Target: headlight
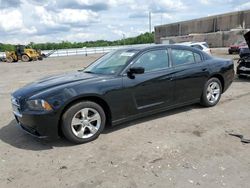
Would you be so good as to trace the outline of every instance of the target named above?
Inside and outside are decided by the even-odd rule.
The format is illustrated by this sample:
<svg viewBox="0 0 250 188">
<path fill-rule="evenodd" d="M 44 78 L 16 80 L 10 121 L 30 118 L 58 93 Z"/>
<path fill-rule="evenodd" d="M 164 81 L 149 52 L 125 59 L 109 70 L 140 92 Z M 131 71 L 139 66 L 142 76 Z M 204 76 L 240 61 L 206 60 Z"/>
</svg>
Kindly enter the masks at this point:
<svg viewBox="0 0 250 188">
<path fill-rule="evenodd" d="M 31 100 L 27 101 L 27 105 L 30 110 L 41 111 L 48 111 L 52 110 L 52 108 L 50 104 L 44 100 L 40 99 L 36 99 L 38 100 Z"/>
</svg>

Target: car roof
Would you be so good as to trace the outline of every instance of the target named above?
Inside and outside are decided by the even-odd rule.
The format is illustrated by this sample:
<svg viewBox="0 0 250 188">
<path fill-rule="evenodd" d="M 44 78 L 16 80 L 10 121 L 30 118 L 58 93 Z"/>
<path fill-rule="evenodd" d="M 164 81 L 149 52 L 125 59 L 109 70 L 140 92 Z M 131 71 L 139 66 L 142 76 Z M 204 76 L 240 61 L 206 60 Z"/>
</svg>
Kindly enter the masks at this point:
<svg viewBox="0 0 250 188">
<path fill-rule="evenodd" d="M 128 47 L 120 48 L 119 50 L 135 51 L 143 51 L 155 49 L 164 48 L 177 48 L 190 50 L 195 51 L 201 51 L 199 50 L 198 50 L 189 46 L 180 44 L 172 44 L 168 45 L 164 44 L 152 44 L 154 45 L 150 44 L 152 45 L 140 46 L 132 47 Z"/>
<path fill-rule="evenodd" d="M 168 48 L 175 48 L 185 50 L 187 50 L 198 53 L 202 55 L 204 59 L 211 59 L 212 57 L 212 56 L 206 53 L 199 49 L 185 45 L 175 44 L 165 45 L 167 44 L 150 44 L 152 45 L 141 46 L 131 47 L 127 47 L 121 48 L 118 50 L 123 50 L 127 52 L 131 52 L 136 51 L 137 54 L 142 53 L 149 50 Z"/>
</svg>

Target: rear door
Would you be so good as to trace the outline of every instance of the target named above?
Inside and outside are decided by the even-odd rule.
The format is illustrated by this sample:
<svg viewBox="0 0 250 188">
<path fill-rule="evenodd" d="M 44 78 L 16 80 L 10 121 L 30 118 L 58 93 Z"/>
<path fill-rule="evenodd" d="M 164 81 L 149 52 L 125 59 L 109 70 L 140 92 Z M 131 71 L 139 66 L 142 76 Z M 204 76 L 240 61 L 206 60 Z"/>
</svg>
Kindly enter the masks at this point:
<svg viewBox="0 0 250 188">
<path fill-rule="evenodd" d="M 196 51 L 193 51 L 186 48 L 172 48 L 171 51 L 172 62 L 174 69 L 175 73 L 173 79 L 175 82 L 175 101 L 177 104 L 182 103 L 188 102 L 200 98 L 202 93 L 203 88 L 209 74 L 209 65 L 203 61 L 203 59 L 202 54 Z"/>
</svg>

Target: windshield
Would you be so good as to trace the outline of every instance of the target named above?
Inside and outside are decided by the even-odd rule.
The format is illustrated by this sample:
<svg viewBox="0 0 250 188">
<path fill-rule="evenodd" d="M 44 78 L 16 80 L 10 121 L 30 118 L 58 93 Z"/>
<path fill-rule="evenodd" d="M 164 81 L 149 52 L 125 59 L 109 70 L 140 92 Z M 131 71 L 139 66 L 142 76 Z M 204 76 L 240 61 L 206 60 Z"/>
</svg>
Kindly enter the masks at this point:
<svg viewBox="0 0 250 188">
<path fill-rule="evenodd" d="M 128 61 L 129 60 L 139 51 L 118 50 L 117 51 L 111 52 L 103 56 L 97 60 L 85 69 L 84 72 L 90 73 L 101 74 L 116 74 L 122 70 L 125 66 Z"/>
</svg>

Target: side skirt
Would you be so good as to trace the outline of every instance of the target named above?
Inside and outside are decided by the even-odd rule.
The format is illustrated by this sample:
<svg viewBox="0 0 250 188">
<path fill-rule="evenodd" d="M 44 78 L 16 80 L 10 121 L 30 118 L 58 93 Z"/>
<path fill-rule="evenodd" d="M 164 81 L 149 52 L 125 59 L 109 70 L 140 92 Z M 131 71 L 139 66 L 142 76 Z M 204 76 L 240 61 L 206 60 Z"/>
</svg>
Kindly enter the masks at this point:
<svg viewBox="0 0 250 188">
<path fill-rule="evenodd" d="M 129 121 L 141 118 L 149 115 L 156 114 L 160 112 L 166 111 L 177 108 L 190 105 L 193 104 L 199 103 L 200 101 L 200 99 L 197 99 L 183 103 L 175 105 L 168 106 L 163 108 L 157 109 L 142 113 L 139 113 L 135 115 L 130 116 L 126 118 L 119 119 L 114 121 L 112 121 L 112 126 L 113 126 Z"/>
</svg>

